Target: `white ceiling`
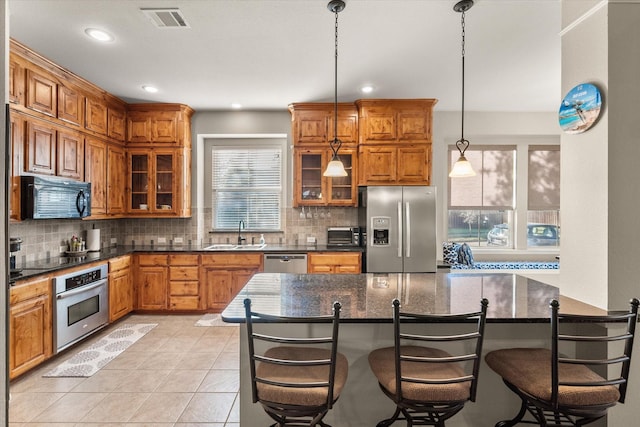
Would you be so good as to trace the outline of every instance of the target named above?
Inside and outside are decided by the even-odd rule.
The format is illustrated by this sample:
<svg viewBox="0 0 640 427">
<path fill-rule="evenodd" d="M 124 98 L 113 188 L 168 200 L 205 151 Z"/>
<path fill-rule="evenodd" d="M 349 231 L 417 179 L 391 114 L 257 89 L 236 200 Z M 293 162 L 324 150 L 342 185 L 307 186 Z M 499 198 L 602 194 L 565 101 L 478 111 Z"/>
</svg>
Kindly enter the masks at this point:
<svg viewBox="0 0 640 427">
<path fill-rule="evenodd" d="M 334 16 L 327 8 L 328 0 L 9 0 L 10 35 L 33 50 L 127 101 L 185 103 L 198 110 L 229 110 L 233 101 L 250 110 L 283 109 L 291 102 L 333 101 L 334 45 Z M 438 98 L 437 111 L 459 111 L 461 95 L 461 39 L 460 14 L 452 10 L 456 0 L 346 0 L 347 6 L 339 15 L 338 95 L 341 102 L 364 98 Z M 556 111 L 560 98 L 560 0 L 476 0 L 475 6 L 466 13 L 466 82 L 465 107 L 467 111 Z M 172 7 L 179 7 L 191 28 L 186 29 L 159 29 L 140 11 L 140 7 Z M 115 36 L 115 42 L 100 45 L 83 34 L 86 27 L 104 28 Z M 145 83 L 160 87 L 158 94 L 147 94 L 140 89 Z M 377 88 L 370 96 L 360 93 L 358 89 L 365 83 Z"/>
</svg>

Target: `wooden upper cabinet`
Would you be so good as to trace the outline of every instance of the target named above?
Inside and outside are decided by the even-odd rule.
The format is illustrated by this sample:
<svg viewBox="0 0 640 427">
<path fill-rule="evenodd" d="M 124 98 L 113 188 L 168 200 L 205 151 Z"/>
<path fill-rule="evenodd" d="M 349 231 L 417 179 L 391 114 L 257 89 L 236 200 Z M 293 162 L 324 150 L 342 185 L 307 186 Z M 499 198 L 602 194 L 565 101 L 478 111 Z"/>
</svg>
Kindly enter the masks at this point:
<svg viewBox="0 0 640 427">
<path fill-rule="evenodd" d="M 178 125 L 177 123 L 178 119 L 175 113 L 171 112 L 160 112 L 156 114 L 152 120 L 152 141 L 162 143 L 178 143 Z"/>
<path fill-rule="evenodd" d="M 359 137 L 358 166 L 359 174 L 358 185 L 429 185 L 431 174 L 432 109 L 437 101 L 433 99 L 379 100 L 359 100 L 355 102 L 359 109 Z"/>
<path fill-rule="evenodd" d="M 42 72 L 36 71 L 32 69 L 26 69 L 27 89 L 26 107 L 30 109 L 52 117 L 57 117 L 57 100 L 58 94 L 57 87 L 57 83 Z"/>
<path fill-rule="evenodd" d="M 25 171 L 35 173 L 50 175 L 55 175 L 56 171 L 56 128 L 52 125 L 46 122 L 33 119 L 27 121 L 27 134 L 25 148 Z"/>
<path fill-rule="evenodd" d="M 126 202 L 125 193 L 127 176 L 126 175 L 126 156 L 124 148 L 113 144 L 109 144 L 108 149 L 108 159 L 107 163 L 108 167 L 107 176 L 107 213 L 111 215 L 117 215 L 124 214 L 126 210 Z"/>
<path fill-rule="evenodd" d="M 191 146 L 191 135 L 190 120 L 193 113 L 192 109 L 186 106 L 179 104 L 134 104 L 129 106 L 129 110 L 127 114 L 127 142 L 133 144 L 146 144 L 150 143 L 159 144 L 167 144 L 183 146 Z"/>
<path fill-rule="evenodd" d="M 84 176 L 84 137 L 80 133 L 64 129 L 57 132 L 57 175 L 78 180 L 82 180 Z"/>
<path fill-rule="evenodd" d="M 23 116 L 10 112 L 10 123 L 9 134 L 11 150 L 11 179 L 10 188 L 9 211 L 9 218 L 13 221 L 20 221 L 21 217 L 20 212 L 20 177 L 24 169 L 24 145 L 25 123 Z"/>
<path fill-rule="evenodd" d="M 144 114 L 137 112 L 129 112 L 127 119 L 127 142 L 134 143 L 136 142 L 143 143 L 151 141 L 151 118 L 148 114 Z"/>
<path fill-rule="evenodd" d="M 17 62 L 12 54 L 9 63 L 9 102 L 15 104 L 24 104 L 25 82 L 25 71 L 21 64 Z"/>
<path fill-rule="evenodd" d="M 87 137 L 85 143 L 85 181 L 91 182 L 91 213 L 93 217 L 105 215 L 107 211 L 107 142 L 93 137 Z"/>
<path fill-rule="evenodd" d="M 383 145 L 359 146 L 359 185 L 413 185 L 429 185 L 430 181 L 431 161 L 431 144 L 418 144 L 406 146 Z"/>
<path fill-rule="evenodd" d="M 292 132 L 294 145 L 315 145 L 328 144 L 334 137 L 334 122 L 335 112 L 333 103 L 295 103 L 288 106 L 292 116 Z M 355 104 L 351 103 L 338 103 L 338 137 L 343 144 L 356 144 L 358 140 L 358 114 Z"/>
<path fill-rule="evenodd" d="M 96 132 L 102 135 L 107 135 L 108 112 L 106 104 L 100 100 L 92 97 L 86 96 L 85 127 L 85 129 Z"/>
<path fill-rule="evenodd" d="M 59 119 L 82 127 L 84 115 L 84 96 L 78 90 L 61 85 L 58 88 L 58 99 L 57 103 L 58 107 L 58 111 L 57 115 Z"/>
<path fill-rule="evenodd" d="M 432 113 L 433 107 L 437 101 L 432 99 L 387 100 L 376 99 L 372 100 L 360 100 L 356 101 L 359 111 L 359 144 L 394 143 L 402 142 L 411 143 L 431 143 L 432 135 Z"/>
<path fill-rule="evenodd" d="M 108 136 L 119 141 L 124 141 L 126 136 L 126 112 L 121 109 L 109 107 L 107 110 L 108 132 Z"/>
</svg>

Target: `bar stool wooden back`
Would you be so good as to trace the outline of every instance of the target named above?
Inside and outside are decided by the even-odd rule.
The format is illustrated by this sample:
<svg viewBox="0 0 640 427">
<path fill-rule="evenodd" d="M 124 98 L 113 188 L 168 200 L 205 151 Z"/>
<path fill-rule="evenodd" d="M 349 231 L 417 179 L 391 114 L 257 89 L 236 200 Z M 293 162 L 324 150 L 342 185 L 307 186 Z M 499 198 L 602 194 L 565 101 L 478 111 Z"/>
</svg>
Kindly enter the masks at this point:
<svg viewBox="0 0 640 427">
<path fill-rule="evenodd" d="M 470 313 L 447 315 L 405 313 L 400 311 L 400 301 L 393 299 L 394 346 L 374 350 L 369 355 L 369 364 L 379 383 L 380 388 L 396 405 L 396 410 L 392 417 L 379 422 L 378 427 L 388 426 L 399 420 L 407 420 L 407 426 L 420 425 L 445 426 L 445 421 L 460 411 L 467 401 L 475 401 L 488 303 L 487 299 L 482 299 L 480 311 Z M 417 332 L 438 329 L 437 323 L 454 324 L 462 329 L 454 334 L 429 335 Z M 441 347 L 447 341 L 449 347 L 454 346 L 458 352 L 453 355 L 448 351 L 431 346 L 438 341 Z"/>
<path fill-rule="evenodd" d="M 629 312 L 612 312 L 607 315 L 595 316 L 568 314 L 560 314 L 558 300 L 551 301 L 551 348 L 517 348 L 497 350 L 488 353 L 485 359 L 490 368 L 500 375 L 507 387 L 521 398 L 521 407 L 517 415 L 511 420 L 498 422 L 495 427 L 507 427 L 522 423 L 559 427 L 566 426 L 582 426 L 593 422 L 605 416 L 609 408 L 625 401 L 633 344 L 637 321 L 639 301 L 633 298 Z M 535 421 L 523 421 L 528 411 Z M 588 322 L 593 327 L 586 331 L 584 322 Z M 596 323 L 603 331 L 593 332 Z M 560 352 L 567 345 L 567 355 Z"/>
<path fill-rule="evenodd" d="M 333 305 L 333 314 L 325 316 L 303 317 L 288 317 L 268 315 L 251 311 L 251 299 L 244 299 L 247 331 L 253 403 L 259 402 L 268 415 L 277 422 L 271 426 L 329 426 L 322 421 L 337 400 L 346 382 L 348 371 L 348 363 L 346 357 L 337 351 L 341 305 L 337 301 Z M 259 333 L 260 326 L 275 323 L 324 323 L 331 324 L 331 333 L 327 336 L 300 337 L 287 331 L 292 329 L 282 325 L 278 329 L 278 335 Z"/>
</svg>

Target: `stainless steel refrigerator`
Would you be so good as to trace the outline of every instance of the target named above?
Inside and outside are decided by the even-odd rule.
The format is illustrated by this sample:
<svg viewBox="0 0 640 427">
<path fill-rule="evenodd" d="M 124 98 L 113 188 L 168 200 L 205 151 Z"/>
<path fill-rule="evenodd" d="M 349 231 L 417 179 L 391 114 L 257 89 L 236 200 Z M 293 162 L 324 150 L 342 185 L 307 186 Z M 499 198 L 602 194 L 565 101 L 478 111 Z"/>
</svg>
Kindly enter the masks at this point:
<svg viewBox="0 0 640 427">
<path fill-rule="evenodd" d="M 437 267 L 436 260 L 436 188 L 428 186 L 373 186 L 359 188 L 359 224 L 362 233 L 366 233 L 365 272 L 435 272 Z"/>
</svg>

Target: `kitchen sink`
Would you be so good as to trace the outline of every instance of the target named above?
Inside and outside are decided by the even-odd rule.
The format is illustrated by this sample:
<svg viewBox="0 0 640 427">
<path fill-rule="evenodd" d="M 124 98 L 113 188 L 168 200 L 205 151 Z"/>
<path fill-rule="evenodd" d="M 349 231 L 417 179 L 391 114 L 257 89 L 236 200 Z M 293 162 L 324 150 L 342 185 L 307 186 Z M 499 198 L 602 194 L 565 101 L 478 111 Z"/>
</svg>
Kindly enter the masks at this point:
<svg viewBox="0 0 640 427">
<path fill-rule="evenodd" d="M 267 244 L 249 244 L 245 245 L 223 244 L 213 244 L 203 248 L 206 250 L 259 250 L 264 248 Z"/>
</svg>

